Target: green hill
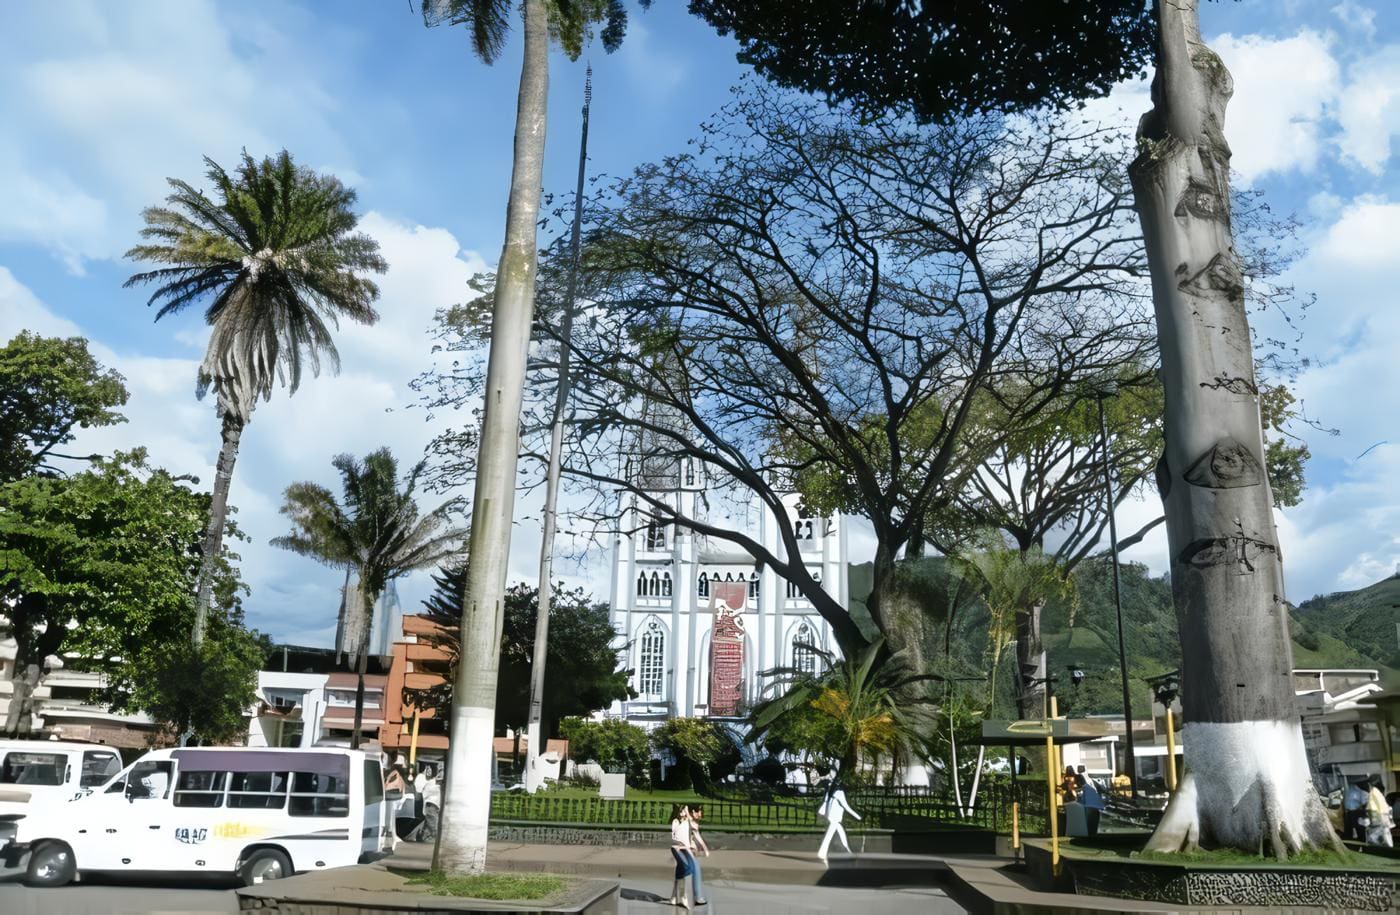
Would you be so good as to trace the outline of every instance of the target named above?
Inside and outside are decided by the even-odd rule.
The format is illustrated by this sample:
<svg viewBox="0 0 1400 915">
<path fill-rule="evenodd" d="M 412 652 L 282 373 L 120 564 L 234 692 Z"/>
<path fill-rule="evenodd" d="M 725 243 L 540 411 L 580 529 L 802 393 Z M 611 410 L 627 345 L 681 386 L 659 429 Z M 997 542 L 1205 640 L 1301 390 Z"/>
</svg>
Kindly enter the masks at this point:
<svg viewBox="0 0 1400 915">
<path fill-rule="evenodd" d="M 1072 714 L 1121 713 L 1122 700 L 1111 570 L 1107 561 L 1085 562 L 1075 574 L 1078 596 L 1075 604 L 1046 607 L 1042 621 L 1043 636 L 1062 709 Z M 1388 687 L 1400 686 L 1400 653 L 1395 625 L 1400 621 L 1400 578 L 1393 578 L 1364 589 L 1316 598 L 1298 607 L 1293 615 L 1294 659 L 1296 667 L 1377 668 Z M 1180 667 L 1181 655 L 1169 580 L 1153 576 L 1144 565 L 1125 562 L 1121 567 L 1123 611 L 1131 697 L 1135 715 L 1147 715 L 1151 692 L 1146 679 Z M 961 675 L 986 671 L 986 611 L 974 606 L 960 611 L 951 627 L 946 627 L 946 609 L 939 605 L 951 569 L 942 558 L 916 560 L 916 577 L 929 580 L 919 591 L 925 608 L 922 638 L 927 666 Z M 1013 660 L 1006 656 L 998 676 L 998 705 L 1009 709 Z M 864 595 L 869 590 L 869 565 L 851 567 L 852 594 Z M 1069 668 L 1080 667 L 1087 676 L 1077 689 L 1070 684 Z M 852 610 L 860 622 L 869 625 L 861 600 L 852 600 Z"/>
<path fill-rule="evenodd" d="M 1331 654 L 1325 650 L 1329 645 L 1355 659 L 1355 666 L 1381 668 L 1383 679 L 1390 688 L 1400 687 L 1400 577 L 1392 576 L 1365 588 L 1315 597 L 1299 605 L 1294 614 L 1295 622 L 1302 624 L 1303 630 L 1295 633 L 1295 640 L 1310 646 L 1314 638 L 1323 646 L 1323 654 Z"/>
</svg>

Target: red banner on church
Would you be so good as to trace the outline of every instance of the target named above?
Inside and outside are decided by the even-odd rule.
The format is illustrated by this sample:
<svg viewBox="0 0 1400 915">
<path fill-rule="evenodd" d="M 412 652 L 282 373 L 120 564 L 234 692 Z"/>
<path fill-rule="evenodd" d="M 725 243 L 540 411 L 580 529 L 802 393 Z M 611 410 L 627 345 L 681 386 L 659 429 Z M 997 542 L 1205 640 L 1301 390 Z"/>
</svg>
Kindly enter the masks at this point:
<svg viewBox="0 0 1400 915">
<path fill-rule="evenodd" d="M 709 714 L 717 716 L 732 716 L 738 714 L 743 682 L 744 658 L 744 625 L 742 617 L 747 595 L 747 583 L 711 583 L 711 609 L 714 616 L 711 641 L 711 668 Z"/>
</svg>

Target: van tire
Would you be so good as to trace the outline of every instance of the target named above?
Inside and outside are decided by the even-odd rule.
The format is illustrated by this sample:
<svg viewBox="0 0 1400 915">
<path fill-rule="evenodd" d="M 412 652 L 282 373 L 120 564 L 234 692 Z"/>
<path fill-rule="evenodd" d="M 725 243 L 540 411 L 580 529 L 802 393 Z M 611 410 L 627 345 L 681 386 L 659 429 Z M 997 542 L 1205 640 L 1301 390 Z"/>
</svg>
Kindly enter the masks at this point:
<svg viewBox="0 0 1400 915">
<path fill-rule="evenodd" d="M 291 876 L 293 872 L 290 858 L 280 849 L 268 847 L 259 847 L 248 852 L 237 874 L 244 886 L 254 886 L 269 880 Z"/>
<path fill-rule="evenodd" d="M 76 864 L 72 849 L 65 843 L 54 840 L 38 842 L 31 850 L 27 867 L 25 881 L 26 885 L 33 887 L 60 887 L 72 882 L 76 875 Z"/>
</svg>

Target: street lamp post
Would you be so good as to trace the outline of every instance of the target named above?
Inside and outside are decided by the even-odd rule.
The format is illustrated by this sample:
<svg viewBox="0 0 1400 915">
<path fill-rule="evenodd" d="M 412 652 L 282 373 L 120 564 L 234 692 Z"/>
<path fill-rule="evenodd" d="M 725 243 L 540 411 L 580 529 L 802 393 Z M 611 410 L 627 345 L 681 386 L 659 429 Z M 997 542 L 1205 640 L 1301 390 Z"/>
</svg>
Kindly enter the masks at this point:
<svg viewBox="0 0 1400 915">
<path fill-rule="evenodd" d="M 1135 800 L 1138 796 L 1138 786 L 1136 769 L 1132 714 L 1121 601 L 1121 587 L 1115 514 L 1115 501 L 1111 469 L 1111 462 L 1103 394 L 1097 400 L 1103 447 L 1103 462 L 1107 517 L 1109 526 L 1111 559 L 1116 617 L 1124 719 L 1125 724 L 1126 769 L 1130 780 L 1131 794 Z"/>
</svg>

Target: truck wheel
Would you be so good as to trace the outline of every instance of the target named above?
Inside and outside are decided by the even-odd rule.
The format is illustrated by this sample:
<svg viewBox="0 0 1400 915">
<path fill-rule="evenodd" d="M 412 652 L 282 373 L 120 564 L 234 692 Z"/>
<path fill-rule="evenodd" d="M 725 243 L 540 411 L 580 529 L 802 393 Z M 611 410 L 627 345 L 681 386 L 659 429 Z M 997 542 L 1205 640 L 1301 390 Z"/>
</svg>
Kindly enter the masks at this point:
<svg viewBox="0 0 1400 915">
<path fill-rule="evenodd" d="M 264 882 L 289 876 L 293 873 L 290 859 L 284 852 L 273 848 L 258 848 L 248 854 L 239 871 L 239 876 L 244 886 L 253 886 Z"/>
<path fill-rule="evenodd" d="M 75 857 L 67 844 L 57 841 L 46 841 L 38 844 L 31 850 L 25 878 L 26 884 L 33 887 L 59 887 L 70 883 L 76 875 Z"/>
</svg>

